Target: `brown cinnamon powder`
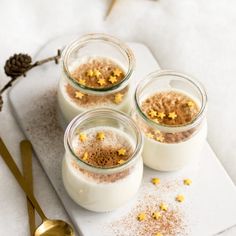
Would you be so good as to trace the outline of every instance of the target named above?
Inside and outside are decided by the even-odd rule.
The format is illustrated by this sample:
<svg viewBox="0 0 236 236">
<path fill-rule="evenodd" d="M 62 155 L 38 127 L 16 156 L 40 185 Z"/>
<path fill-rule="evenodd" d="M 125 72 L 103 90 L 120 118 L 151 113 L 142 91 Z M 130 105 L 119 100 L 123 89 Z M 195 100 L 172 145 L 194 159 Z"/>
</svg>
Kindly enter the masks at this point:
<svg viewBox="0 0 236 236">
<path fill-rule="evenodd" d="M 157 119 L 160 124 L 171 125 L 183 125 L 188 123 L 192 121 L 196 116 L 199 112 L 199 108 L 195 101 L 194 102 L 191 98 L 184 94 L 176 91 L 167 91 L 165 92 L 159 92 L 144 100 L 141 106 L 142 111 L 149 117 L 152 118 L 149 114 L 150 110 L 154 110 L 158 113 L 163 112 L 166 116 L 162 119 L 157 116 L 153 118 Z M 169 118 L 169 114 L 173 112 L 177 115 L 175 119 Z M 188 105 L 189 102 L 191 102 L 191 106 Z"/>
<path fill-rule="evenodd" d="M 111 228 L 114 236 L 134 236 L 132 235 L 139 236 L 154 236 L 160 233 L 165 236 L 174 236 L 179 235 L 183 236 L 186 235 L 186 228 L 182 211 L 178 207 L 168 204 L 168 211 L 160 211 L 159 206 L 162 201 L 156 195 L 152 194 L 149 194 L 144 196 L 131 211 L 120 219 L 116 221 L 111 224 Z M 144 213 L 146 217 L 144 220 L 140 221 L 137 220 L 137 216 L 141 213 Z M 158 219 L 154 219 L 152 215 L 154 212 L 158 212 L 162 215 Z"/>
<path fill-rule="evenodd" d="M 133 153 L 134 149 L 129 140 L 123 135 L 118 131 L 113 130 L 109 129 L 100 129 L 96 128 L 83 132 L 86 136 L 86 141 L 80 141 L 78 136 L 78 148 L 75 150 L 78 157 L 82 160 L 95 167 L 108 168 L 121 165 L 130 159 Z M 72 166 L 82 173 L 88 177 L 92 178 L 98 182 L 114 182 L 127 176 L 130 172 L 132 168 L 126 169 L 114 174 L 100 174 L 83 169 L 79 165 L 76 161 L 72 161 Z M 104 134 L 104 139 L 100 140 L 97 136 L 100 132 Z M 124 155 L 120 155 L 118 151 L 122 149 L 126 150 Z M 87 153 L 85 160 L 84 158 L 84 154 Z"/>
<path fill-rule="evenodd" d="M 129 88 L 129 86 L 127 86 L 123 89 L 116 93 L 112 94 L 104 95 L 98 96 L 100 95 L 83 94 L 83 97 L 80 99 L 76 98 L 75 93 L 80 91 L 75 89 L 70 85 L 68 84 L 67 83 L 66 88 L 67 93 L 72 100 L 78 105 L 82 107 L 90 107 L 97 106 L 103 104 L 110 104 L 117 105 L 121 103 L 123 101 L 121 101 L 117 103 L 115 99 L 115 97 L 118 93 L 122 95 L 122 100 L 124 100 Z"/>
<path fill-rule="evenodd" d="M 71 74 L 73 78 L 83 85 L 87 87 L 94 88 L 108 88 L 116 85 L 123 81 L 125 77 L 125 72 L 118 64 L 111 60 L 106 58 L 101 58 L 97 57 L 91 59 L 86 63 L 79 65 Z M 119 105 L 125 98 L 128 92 L 129 86 L 127 86 L 121 90 L 111 94 L 106 95 L 100 94 L 102 95 L 97 95 L 87 94 L 83 93 L 79 90 L 74 89 L 71 85 L 67 84 L 66 87 L 66 91 L 70 98 L 78 105 L 84 107 L 91 107 L 96 106 L 100 104 L 108 104 Z M 76 98 L 76 92 L 82 93 L 82 96 Z M 121 96 L 117 100 L 116 96 Z"/>
<path fill-rule="evenodd" d="M 150 97 L 143 101 L 141 105 L 141 110 L 145 113 L 147 117 L 157 123 L 171 126 L 182 125 L 189 123 L 196 117 L 199 112 L 199 108 L 196 102 L 186 95 L 182 93 L 175 91 L 167 91 L 165 92 L 159 92 Z M 170 143 L 176 143 L 187 140 L 196 130 L 196 128 L 193 128 L 187 131 L 181 132 L 171 133 L 167 133 L 161 132 L 147 125 L 144 121 L 140 119 L 136 116 L 134 117 L 147 137 L 159 142 Z M 174 117 L 170 116 L 174 114 Z"/>
<path fill-rule="evenodd" d="M 106 58 L 96 57 L 97 58 L 92 58 L 86 63 L 84 63 L 78 66 L 71 74 L 73 78 L 79 82 L 80 82 L 80 78 L 84 80 L 87 87 L 96 88 L 107 88 L 115 85 L 120 83 L 125 77 L 125 73 L 124 71 L 117 63 L 110 59 Z M 110 77 L 111 76 L 115 77 L 116 81 L 117 82 L 111 83 L 113 82 L 109 81 Z M 99 84 L 98 81 L 99 79 L 103 79 L 105 80 L 105 84 Z M 91 74 L 89 73 L 91 70 Z"/>
<path fill-rule="evenodd" d="M 96 128 L 84 132 L 82 132 L 86 134 L 86 142 L 81 142 L 78 136 L 78 147 L 76 151 L 77 156 L 89 164 L 93 166 L 106 168 L 115 166 L 120 165 L 119 161 L 122 160 L 126 161 L 132 156 L 134 149 L 129 140 L 123 135 L 122 135 L 120 131 L 115 131 L 115 129 L 109 129 L 111 128 L 104 129 L 100 129 Z M 103 141 L 97 138 L 97 133 L 103 133 L 105 137 Z M 125 155 L 119 155 L 120 148 L 125 150 Z M 83 158 L 83 156 L 86 151 L 88 155 L 85 161 Z"/>
</svg>

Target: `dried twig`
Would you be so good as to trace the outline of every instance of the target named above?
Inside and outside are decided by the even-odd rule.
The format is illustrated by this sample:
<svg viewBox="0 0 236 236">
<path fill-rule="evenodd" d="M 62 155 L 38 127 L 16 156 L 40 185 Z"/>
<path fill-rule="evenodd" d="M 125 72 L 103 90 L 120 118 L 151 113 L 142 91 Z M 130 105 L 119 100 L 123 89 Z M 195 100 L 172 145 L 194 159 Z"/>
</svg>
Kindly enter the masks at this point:
<svg viewBox="0 0 236 236">
<path fill-rule="evenodd" d="M 2 95 L 7 89 L 11 87 L 14 82 L 23 75 L 25 76 L 27 71 L 28 71 L 37 66 L 39 66 L 50 61 L 54 61 L 57 65 L 61 56 L 61 50 L 58 49 L 57 54 L 56 56 L 51 57 L 38 61 L 34 62 L 36 63 L 31 64 L 31 57 L 26 54 L 16 54 L 8 59 L 6 62 L 4 69 L 6 74 L 11 77 L 11 80 L 2 87 L 0 91 L 0 112 L 3 104 Z M 27 60 L 29 61 L 24 61 L 25 58 L 29 59 Z"/>
<path fill-rule="evenodd" d="M 110 14 L 116 3 L 116 0 L 112 0 L 110 5 L 107 11 L 105 19 L 106 18 L 110 15 Z"/>
</svg>

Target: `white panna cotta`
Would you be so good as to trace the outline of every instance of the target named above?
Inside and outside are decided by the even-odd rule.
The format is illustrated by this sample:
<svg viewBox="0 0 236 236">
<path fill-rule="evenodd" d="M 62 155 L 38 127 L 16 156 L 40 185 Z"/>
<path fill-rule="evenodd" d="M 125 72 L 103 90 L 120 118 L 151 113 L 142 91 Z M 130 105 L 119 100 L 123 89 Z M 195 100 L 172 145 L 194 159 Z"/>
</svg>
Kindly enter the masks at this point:
<svg viewBox="0 0 236 236">
<path fill-rule="evenodd" d="M 135 157 L 136 161 L 131 165 L 129 165 L 135 149 L 135 145 L 129 135 L 122 131 L 115 128 L 100 126 L 102 127 L 91 128 L 77 134 L 72 141 L 72 147 L 79 160 L 74 159 L 68 151 L 66 152 L 62 168 L 62 173 L 64 185 L 68 193 L 73 200 L 81 206 L 91 211 L 102 212 L 111 211 L 122 206 L 136 194 L 140 186 L 143 173 L 143 164 L 141 156 Z M 83 168 L 84 164 L 89 166 L 90 169 Z"/>
<path fill-rule="evenodd" d="M 143 86 L 139 85 L 136 91 L 136 110 L 131 114 L 141 129 L 144 137 L 144 146 L 142 155 L 144 164 L 151 168 L 162 171 L 172 171 L 180 169 L 200 156 L 202 150 L 206 140 L 207 132 L 207 122 L 204 113 L 206 99 L 204 91 L 201 96 L 200 86 L 196 86 L 199 93 L 194 91 L 195 82 L 190 82 L 180 74 L 173 72 L 166 71 L 162 72 L 154 72 Z M 170 85 L 174 85 L 172 89 Z"/>
<path fill-rule="evenodd" d="M 133 54 L 129 47 L 121 41 L 111 36 L 103 34 L 88 34 L 67 45 L 67 46 L 63 51 L 61 61 L 61 75 L 58 88 L 58 102 L 61 121 L 63 125 L 68 123 L 76 116 L 86 111 L 97 108 L 110 108 L 127 113 L 130 112 L 130 102 L 129 92 L 130 84 L 135 64 L 135 59 Z"/>
</svg>

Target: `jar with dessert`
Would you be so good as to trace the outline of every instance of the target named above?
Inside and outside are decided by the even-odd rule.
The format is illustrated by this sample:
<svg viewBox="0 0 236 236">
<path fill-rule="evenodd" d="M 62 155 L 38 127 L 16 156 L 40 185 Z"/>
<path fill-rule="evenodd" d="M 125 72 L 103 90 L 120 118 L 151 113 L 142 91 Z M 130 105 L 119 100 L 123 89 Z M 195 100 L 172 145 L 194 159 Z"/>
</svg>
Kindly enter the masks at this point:
<svg viewBox="0 0 236 236">
<path fill-rule="evenodd" d="M 129 112 L 130 106 L 129 85 L 131 76 L 134 70 L 135 60 L 132 52 L 126 44 L 117 39 L 105 34 L 88 34 L 73 42 L 64 49 L 62 55 L 62 75 L 59 83 L 58 92 L 58 100 L 60 113 L 63 115 L 63 120 L 68 124 L 74 117 L 82 112 L 98 107 L 111 108 L 125 112 Z"/>
<path fill-rule="evenodd" d="M 207 96 L 203 86 L 196 80 L 186 75 L 174 71 L 164 70 L 160 70 L 150 74 L 140 82 L 135 91 L 135 104 L 132 112 L 132 116 L 142 131 L 144 138 L 143 158 L 144 164 L 151 168 L 162 171 L 171 171 L 180 169 L 201 155 L 201 151 L 206 140 L 207 132 L 206 110 Z"/>
<path fill-rule="evenodd" d="M 105 212 L 114 210 L 122 206 L 136 195 L 141 184 L 143 173 L 143 163 L 141 155 L 143 143 L 142 135 L 140 130 L 132 119 L 123 113 L 110 108 L 96 108 L 96 109 L 85 112 L 73 119 L 67 128 L 64 136 L 65 154 L 62 166 L 62 175 L 65 188 L 72 199 L 81 206 L 89 210 L 97 212 Z"/>
</svg>

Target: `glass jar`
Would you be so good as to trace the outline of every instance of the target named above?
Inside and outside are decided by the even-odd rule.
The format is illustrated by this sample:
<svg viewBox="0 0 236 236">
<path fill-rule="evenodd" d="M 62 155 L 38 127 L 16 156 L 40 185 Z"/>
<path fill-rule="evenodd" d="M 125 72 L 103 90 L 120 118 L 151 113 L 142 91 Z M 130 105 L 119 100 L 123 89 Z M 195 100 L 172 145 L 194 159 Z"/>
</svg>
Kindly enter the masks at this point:
<svg viewBox="0 0 236 236">
<path fill-rule="evenodd" d="M 135 60 L 132 52 L 127 45 L 117 39 L 105 34 L 88 34 L 71 43 L 63 50 L 62 57 L 62 75 L 59 83 L 58 92 L 58 101 L 60 110 L 66 123 L 69 123 L 74 117 L 82 112 L 98 107 L 107 107 L 116 109 L 128 113 L 130 108 L 129 103 L 130 100 L 129 89 L 130 78 L 134 70 Z"/>
<path fill-rule="evenodd" d="M 65 155 L 62 166 L 62 175 L 65 188 L 72 199 L 81 206 L 89 210 L 97 212 L 102 212 L 111 211 L 123 205 L 136 194 L 141 184 L 143 172 L 143 163 L 141 155 L 143 142 L 141 133 L 134 121 L 123 113 L 112 109 L 102 108 L 97 108 L 93 110 L 85 112 L 73 119 L 67 128 L 64 137 Z M 113 157 L 114 151 L 121 143 L 132 146 L 132 152 L 127 160 L 119 163 L 119 165 L 106 165 Z M 85 158 L 91 157 L 98 161 L 99 165 L 95 165 L 87 159 L 82 158 L 78 151 L 82 151 L 84 146 L 87 154 Z M 104 135 L 102 141 L 93 138 L 94 133 L 103 131 Z M 82 141 L 77 138 L 82 134 L 86 135 L 87 139 Z M 103 160 L 104 152 L 106 156 Z M 97 157 L 97 153 L 100 153 Z"/>
<path fill-rule="evenodd" d="M 164 70 L 160 70 L 150 74 L 140 82 L 135 92 L 135 106 L 132 112 L 132 116 L 142 131 L 144 138 L 143 158 L 144 164 L 151 168 L 162 171 L 171 171 L 180 169 L 200 155 L 206 139 L 207 133 L 206 110 L 207 96 L 205 91 L 200 83 L 186 75 L 174 71 Z M 156 108 L 147 110 L 152 106 Z M 196 114 L 191 117 L 191 114 Z"/>
</svg>

